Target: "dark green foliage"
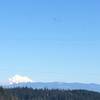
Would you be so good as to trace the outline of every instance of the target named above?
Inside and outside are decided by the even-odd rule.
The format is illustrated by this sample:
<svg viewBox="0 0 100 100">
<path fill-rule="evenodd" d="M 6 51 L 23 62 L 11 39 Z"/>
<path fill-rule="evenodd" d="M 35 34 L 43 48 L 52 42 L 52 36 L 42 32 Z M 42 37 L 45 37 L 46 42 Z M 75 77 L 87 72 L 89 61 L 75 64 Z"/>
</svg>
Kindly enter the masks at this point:
<svg viewBox="0 0 100 100">
<path fill-rule="evenodd" d="M 40 89 L 24 88 L 17 88 L 7 89 L 3 89 L 1 86 L 0 88 L 0 100 L 100 100 L 100 93 L 90 91 L 82 90 L 59 90 L 57 89 L 55 90 L 51 89 L 53 90 L 45 89 Z"/>
<path fill-rule="evenodd" d="M 1 86 L 0 89 L 0 100 L 18 100 L 16 96 L 12 95 L 10 92 L 5 89 L 4 90 Z"/>
</svg>

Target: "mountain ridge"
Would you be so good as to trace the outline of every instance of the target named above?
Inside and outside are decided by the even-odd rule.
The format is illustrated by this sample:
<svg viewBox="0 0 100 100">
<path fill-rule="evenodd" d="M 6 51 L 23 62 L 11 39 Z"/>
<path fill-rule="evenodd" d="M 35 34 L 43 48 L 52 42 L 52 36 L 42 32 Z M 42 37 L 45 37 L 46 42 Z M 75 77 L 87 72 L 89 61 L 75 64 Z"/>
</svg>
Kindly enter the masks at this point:
<svg viewBox="0 0 100 100">
<path fill-rule="evenodd" d="M 8 85 L 6 86 L 10 88 L 13 87 L 11 88 L 16 87 L 26 87 L 35 89 L 35 88 L 39 89 L 43 88 L 54 89 L 68 89 L 66 90 L 71 89 L 71 90 L 78 89 L 82 89 L 87 90 L 100 92 L 100 84 L 90 83 L 80 83 L 76 82 L 72 83 L 60 82 L 29 82 L 25 83 L 21 83 Z"/>
</svg>

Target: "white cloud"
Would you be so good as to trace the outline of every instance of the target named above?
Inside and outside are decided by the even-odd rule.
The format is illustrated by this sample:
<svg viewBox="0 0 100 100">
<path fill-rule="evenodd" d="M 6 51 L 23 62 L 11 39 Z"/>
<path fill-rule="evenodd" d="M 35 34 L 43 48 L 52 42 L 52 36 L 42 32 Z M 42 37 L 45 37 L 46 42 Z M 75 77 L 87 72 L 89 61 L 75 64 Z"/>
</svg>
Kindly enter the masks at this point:
<svg viewBox="0 0 100 100">
<path fill-rule="evenodd" d="M 33 80 L 26 76 L 14 75 L 16 76 L 12 76 L 14 77 L 8 79 L 10 85 L 11 84 L 15 84 L 22 83 L 33 82 Z"/>
</svg>

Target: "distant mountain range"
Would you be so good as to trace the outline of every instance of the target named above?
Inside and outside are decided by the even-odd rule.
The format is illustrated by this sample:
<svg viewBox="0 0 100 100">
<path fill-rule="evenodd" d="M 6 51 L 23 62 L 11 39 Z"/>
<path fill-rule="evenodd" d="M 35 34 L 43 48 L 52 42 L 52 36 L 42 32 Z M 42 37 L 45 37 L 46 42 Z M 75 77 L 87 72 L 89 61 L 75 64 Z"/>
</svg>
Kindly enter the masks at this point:
<svg viewBox="0 0 100 100">
<path fill-rule="evenodd" d="M 12 88 L 10 87 L 26 87 L 30 88 L 30 87 L 34 89 L 37 88 L 38 89 L 42 88 L 55 89 L 72 89 L 70 90 L 77 89 L 81 89 L 95 91 L 100 92 L 100 85 L 98 84 L 91 84 L 77 83 L 69 83 L 55 82 L 33 82 L 31 83 L 32 82 L 26 83 L 13 84 L 6 87 Z"/>
</svg>

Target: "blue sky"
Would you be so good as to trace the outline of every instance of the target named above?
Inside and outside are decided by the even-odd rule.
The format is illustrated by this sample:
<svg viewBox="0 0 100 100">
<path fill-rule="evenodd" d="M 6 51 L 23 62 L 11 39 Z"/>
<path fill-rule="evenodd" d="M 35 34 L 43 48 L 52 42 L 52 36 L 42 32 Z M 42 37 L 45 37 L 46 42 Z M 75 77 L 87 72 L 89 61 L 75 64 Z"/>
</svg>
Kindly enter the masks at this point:
<svg viewBox="0 0 100 100">
<path fill-rule="evenodd" d="M 100 73 L 100 5 L 99 7 L 100 1 L 98 0 L 4 0 L 0 2 L 0 76 L 0 80 L 6 80 L 7 78 L 16 74 L 23 75 L 31 77 L 35 81 L 50 81 L 71 82 L 81 82 L 100 83 L 100 77 L 99 79 Z"/>
</svg>

